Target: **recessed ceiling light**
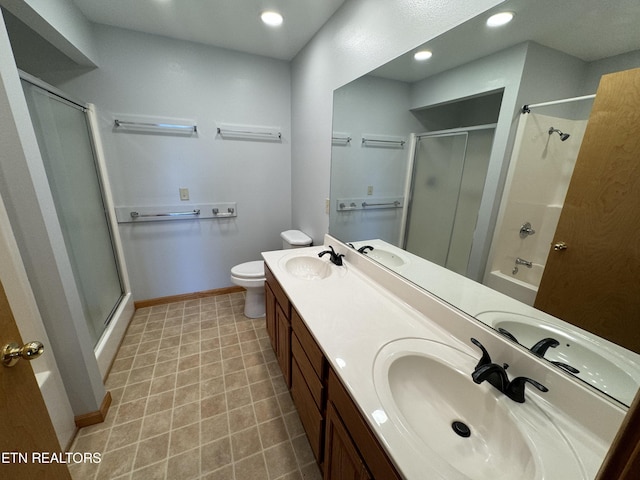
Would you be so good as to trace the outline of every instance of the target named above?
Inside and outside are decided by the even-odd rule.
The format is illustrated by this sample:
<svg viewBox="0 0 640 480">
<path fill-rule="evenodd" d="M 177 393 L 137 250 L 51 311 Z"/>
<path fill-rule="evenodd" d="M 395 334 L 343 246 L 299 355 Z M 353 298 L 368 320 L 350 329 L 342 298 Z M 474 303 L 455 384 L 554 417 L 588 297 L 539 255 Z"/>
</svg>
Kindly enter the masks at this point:
<svg viewBox="0 0 640 480">
<path fill-rule="evenodd" d="M 419 61 L 423 61 L 428 59 L 432 57 L 432 52 L 428 50 L 423 50 L 416 52 L 414 55 L 414 59 Z"/>
<path fill-rule="evenodd" d="M 486 23 L 488 27 L 496 27 L 504 25 L 510 22 L 514 18 L 514 13 L 510 12 L 502 12 L 494 15 L 489 18 Z"/>
<path fill-rule="evenodd" d="M 272 11 L 266 11 L 261 14 L 261 18 L 264 23 L 270 26 L 280 26 L 283 22 L 283 16 L 279 13 Z"/>
</svg>

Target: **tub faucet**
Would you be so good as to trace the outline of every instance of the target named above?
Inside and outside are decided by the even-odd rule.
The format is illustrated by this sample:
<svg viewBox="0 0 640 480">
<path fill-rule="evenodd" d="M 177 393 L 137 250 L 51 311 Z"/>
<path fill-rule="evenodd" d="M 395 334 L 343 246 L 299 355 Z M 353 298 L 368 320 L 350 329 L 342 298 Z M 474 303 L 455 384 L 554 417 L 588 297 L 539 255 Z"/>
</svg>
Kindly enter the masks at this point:
<svg viewBox="0 0 640 480">
<path fill-rule="evenodd" d="M 343 264 L 342 259 L 344 256 L 344 254 L 337 254 L 332 246 L 328 246 L 330 250 L 326 250 L 319 253 L 318 256 L 322 257 L 326 254 L 330 254 L 330 261 L 333 263 L 338 266 L 342 266 Z"/>
<path fill-rule="evenodd" d="M 506 371 L 509 365 L 505 364 L 501 366 L 491 362 L 491 358 L 487 351 L 477 339 L 471 338 L 472 343 L 477 346 L 482 350 L 482 356 L 471 375 L 474 382 L 479 384 L 485 380 L 512 400 L 523 404 L 525 400 L 524 394 L 525 390 L 525 386 L 527 382 L 543 392 L 547 392 L 548 388 L 536 381 L 526 377 L 517 377 L 510 381 Z"/>
<path fill-rule="evenodd" d="M 528 268 L 532 268 L 533 264 L 532 262 L 526 260 L 519 257 L 517 257 L 515 261 L 515 265 L 512 271 L 512 275 L 513 273 L 514 275 L 518 273 L 519 269 L 518 265 L 523 265 L 527 267 Z"/>
</svg>

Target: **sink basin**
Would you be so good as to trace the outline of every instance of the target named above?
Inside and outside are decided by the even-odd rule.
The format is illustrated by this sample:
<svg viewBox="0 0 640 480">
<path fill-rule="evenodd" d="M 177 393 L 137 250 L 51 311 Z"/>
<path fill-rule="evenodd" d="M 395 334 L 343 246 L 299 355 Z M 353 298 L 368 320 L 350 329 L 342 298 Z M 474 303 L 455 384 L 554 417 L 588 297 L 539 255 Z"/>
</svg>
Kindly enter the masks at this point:
<svg viewBox="0 0 640 480">
<path fill-rule="evenodd" d="M 541 319 L 514 313 L 499 311 L 488 311 L 475 315 L 478 319 L 490 325 L 495 329 L 502 328 L 508 331 L 523 345 L 527 348 L 531 348 L 538 341 L 548 337 L 558 340 L 561 344 L 554 348 L 549 348 L 544 356 L 547 360 L 563 362 L 570 365 L 579 370 L 576 376 L 607 394 L 629 405 L 638 390 L 640 372 L 637 365 L 626 362 L 603 345 L 580 335 L 574 330 L 566 329 L 559 325 L 552 324 Z M 635 379 L 630 373 L 636 371 Z"/>
<path fill-rule="evenodd" d="M 475 357 L 447 345 L 423 339 L 402 339 L 389 343 L 379 351 L 374 364 L 374 386 L 385 413 L 400 436 L 393 442 L 404 441 L 406 449 L 412 449 L 445 479 L 493 480 L 498 479 L 541 480 L 584 479 L 584 473 L 571 448 L 552 422 L 528 396 L 524 405 L 513 402 L 486 382 L 480 385 L 475 384 L 470 375 L 478 361 Z M 461 436 L 465 429 L 457 426 L 459 433 L 454 432 L 454 422 L 461 422 L 469 431 L 469 436 Z"/>
<path fill-rule="evenodd" d="M 375 248 L 366 254 L 371 258 L 384 265 L 385 266 L 395 268 L 399 267 L 405 264 L 405 262 L 400 256 L 386 250 Z"/>
<path fill-rule="evenodd" d="M 284 267 L 287 272 L 299 278 L 307 280 L 316 280 L 323 279 L 331 275 L 332 271 L 329 262 L 316 257 L 306 256 L 296 256 L 287 260 Z"/>
</svg>

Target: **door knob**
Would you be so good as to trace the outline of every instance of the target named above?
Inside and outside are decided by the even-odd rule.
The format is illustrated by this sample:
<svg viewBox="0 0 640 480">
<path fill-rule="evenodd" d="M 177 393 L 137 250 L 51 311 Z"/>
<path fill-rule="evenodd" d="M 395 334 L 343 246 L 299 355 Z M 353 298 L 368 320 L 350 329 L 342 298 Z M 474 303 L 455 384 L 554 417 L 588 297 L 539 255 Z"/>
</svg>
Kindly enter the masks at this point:
<svg viewBox="0 0 640 480">
<path fill-rule="evenodd" d="M 565 242 L 558 242 L 553 245 L 553 249 L 556 251 L 566 250 L 568 248 Z"/>
<path fill-rule="evenodd" d="M 33 341 L 27 343 L 21 347 L 16 343 L 10 343 L 5 345 L 2 350 L 2 362 L 5 367 L 12 367 L 22 358 L 26 360 L 32 360 L 39 357 L 44 351 L 44 347 L 42 343 L 37 341 Z"/>
</svg>

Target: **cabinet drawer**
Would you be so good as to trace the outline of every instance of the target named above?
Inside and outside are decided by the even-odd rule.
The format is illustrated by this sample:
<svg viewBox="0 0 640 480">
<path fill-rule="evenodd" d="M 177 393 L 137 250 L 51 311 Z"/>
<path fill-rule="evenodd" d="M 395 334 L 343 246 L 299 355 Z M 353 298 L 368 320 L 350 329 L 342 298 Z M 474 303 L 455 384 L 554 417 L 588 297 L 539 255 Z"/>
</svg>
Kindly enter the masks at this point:
<svg viewBox="0 0 640 480">
<path fill-rule="evenodd" d="M 322 383 L 318 377 L 302 347 L 295 331 L 291 338 L 291 348 L 292 354 L 312 396 L 319 410 L 323 411 L 323 400 L 324 388 Z"/>
<path fill-rule="evenodd" d="M 322 352 L 300 316 L 296 310 L 292 308 L 291 320 L 292 328 L 296 335 L 304 352 L 316 374 L 320 380 L 324 380 L 326 373 L 326 361 Z"/>
<path fill-rule="evenodd" d="M 323 433 L 323 418 L 318 410 L 295 359 L 292 362 L 292 382 L 291 393 L 303 426 L 306 432 L 311 448 L 318 463 L 322 463 Z"/>
<path fill-rule="evenodd" d="M 286 316 L 289 317 L 290 313 L 290 303 L 288 298 L 284 291 L 278 282 L 275 277 L 266 264 L 265 265 L 265 276 L 266 280 L 270 287 L 278 303 L 282 308 Z"/>
</svg>

